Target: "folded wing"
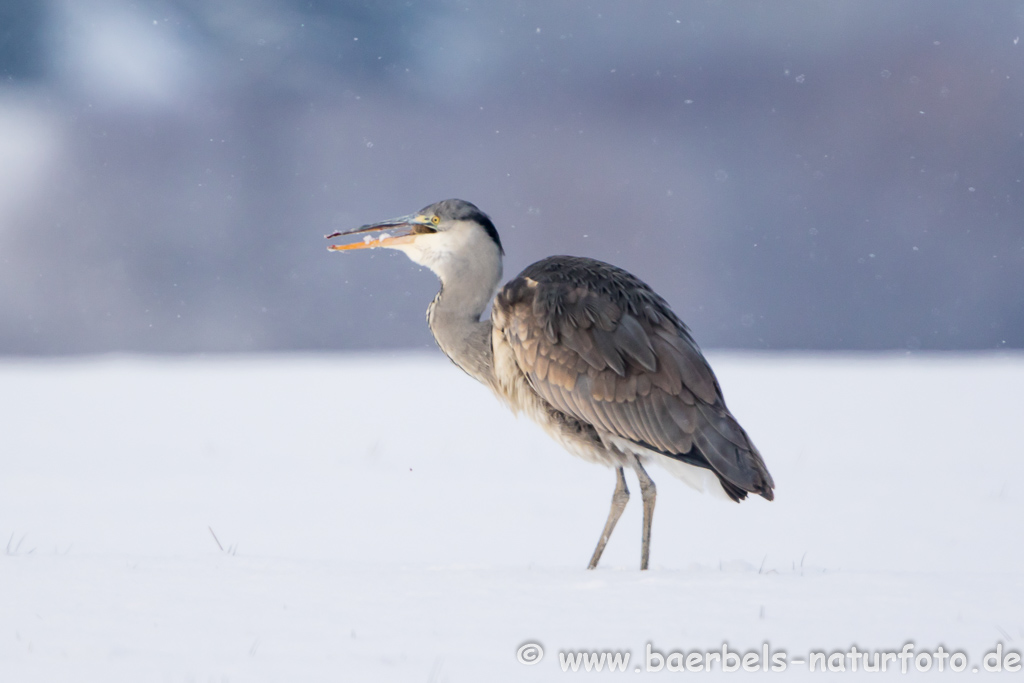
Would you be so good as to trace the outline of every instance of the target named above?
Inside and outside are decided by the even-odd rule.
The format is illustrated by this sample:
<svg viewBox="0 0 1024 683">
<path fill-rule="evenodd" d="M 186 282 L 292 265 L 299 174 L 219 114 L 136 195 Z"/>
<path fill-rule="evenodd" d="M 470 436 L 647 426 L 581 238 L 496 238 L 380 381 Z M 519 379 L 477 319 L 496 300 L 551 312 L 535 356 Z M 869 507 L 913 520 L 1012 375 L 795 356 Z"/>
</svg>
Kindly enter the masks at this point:
<svg viewBox="0 0 1024 683">
<path fill-rule="evenodd" d="M 674 314 L 665 301 L 641 281 L 622 269 L 591 259 L 557 255 L 531 265 L 499 292 L 494 304 L 494 318 L 534 390 L 556 408 L 594 426 L 598 431 L 623 438 L 678 460 L 714 471 L 729 496 L 738 501 L 751 492 L 772 500 L 773 482 L 756 447 L 725 406 L 718 382 L 685 325 Z"/>
</svg>

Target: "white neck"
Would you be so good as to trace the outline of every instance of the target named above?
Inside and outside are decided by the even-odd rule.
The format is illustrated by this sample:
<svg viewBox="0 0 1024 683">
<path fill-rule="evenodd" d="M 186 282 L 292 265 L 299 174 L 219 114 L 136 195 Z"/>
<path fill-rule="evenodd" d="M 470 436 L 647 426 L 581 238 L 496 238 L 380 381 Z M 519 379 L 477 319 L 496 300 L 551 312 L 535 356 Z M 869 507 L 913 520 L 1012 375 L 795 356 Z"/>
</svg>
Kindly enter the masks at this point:
<svg viewBox="0 0 1024 683">
<path fill-rule="evenodd" d="M 486 384 L 493 385 L 493 357 L 491 345 L 491 322 L 479 320 L 492 299 L 502 276 L 501 254 L 493 240 L 475 224 L 463 221 L 443 232 L 424 236 L 413 243 L 400 247 L 410 259 L 431 269 L 441 279 L 441 290 L 427 309 L 427 320 L 438 346 L 457 365 L 473 377 Z"/>
</svg>

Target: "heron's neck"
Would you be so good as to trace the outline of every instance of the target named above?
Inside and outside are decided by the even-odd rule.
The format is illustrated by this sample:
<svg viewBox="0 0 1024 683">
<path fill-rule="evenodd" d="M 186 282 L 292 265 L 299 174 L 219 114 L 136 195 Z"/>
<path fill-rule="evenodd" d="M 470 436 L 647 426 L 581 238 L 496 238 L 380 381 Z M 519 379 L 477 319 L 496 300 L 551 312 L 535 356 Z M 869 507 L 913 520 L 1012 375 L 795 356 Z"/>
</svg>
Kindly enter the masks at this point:
<svg viewBox="0 0 1024 683">
<path fill-rule="evenodd" d="M 495 274 L 484 274 L 480 277 L 442 277 L 442 288 L 427 309 L 427 321 L 439 347 L 452 361 L 470 375 L 485 384 L 492 385 L 494 377 L 491 338 L 491 321 L 479 319 L 493 297 L 500 271 Z"/>
</svg>

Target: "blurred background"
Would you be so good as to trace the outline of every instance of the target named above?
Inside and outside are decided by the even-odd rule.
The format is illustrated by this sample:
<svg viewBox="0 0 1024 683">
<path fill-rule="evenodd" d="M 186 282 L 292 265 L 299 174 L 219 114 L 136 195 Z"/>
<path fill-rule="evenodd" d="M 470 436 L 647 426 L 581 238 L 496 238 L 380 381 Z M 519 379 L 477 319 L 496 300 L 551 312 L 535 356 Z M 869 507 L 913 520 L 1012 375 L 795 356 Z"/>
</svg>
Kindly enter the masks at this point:
<svg viewBox="0 0 1024 683">
<path fill-rule="evenodd" d="M 396 252 L 327 253 L 323 234 L 414 211 L 443 197 L 470 199 L 493 217 L 506 247 L 506 278 L 549 253 L 587 254 L 630 269 L 666 297 L 705 347 L 767 349 L 999 349 L 1024 345 L 1024 1 L 887 0 L 423 2 L 254 0 L 6 0 L 0 3 L 0 353 L 11 355 L 110 352 L 212 352 L 432 347 L 423 312 L 436 291 L 436 279 Z"/>
</svg>

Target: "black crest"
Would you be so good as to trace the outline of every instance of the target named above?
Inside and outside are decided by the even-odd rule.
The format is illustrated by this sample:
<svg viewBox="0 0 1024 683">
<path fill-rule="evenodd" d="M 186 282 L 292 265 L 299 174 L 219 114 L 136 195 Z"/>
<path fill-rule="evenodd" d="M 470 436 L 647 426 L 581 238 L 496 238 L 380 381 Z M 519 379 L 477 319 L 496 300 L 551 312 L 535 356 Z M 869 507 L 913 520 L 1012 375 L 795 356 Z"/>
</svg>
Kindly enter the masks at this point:
<svg viewBox="0 0 1024 683">
<path fill-rule="evenodd" d="M 436 215 L 443 220 L 469 220 L 474 221 L 481 225 L 498 247 L 500 252 L 504 254 L 500 238 L 492 220 L 474 204 L 460 199 L 448 199 L 430 205 L 421 210 L 421 214 Z"/>
</svg>

